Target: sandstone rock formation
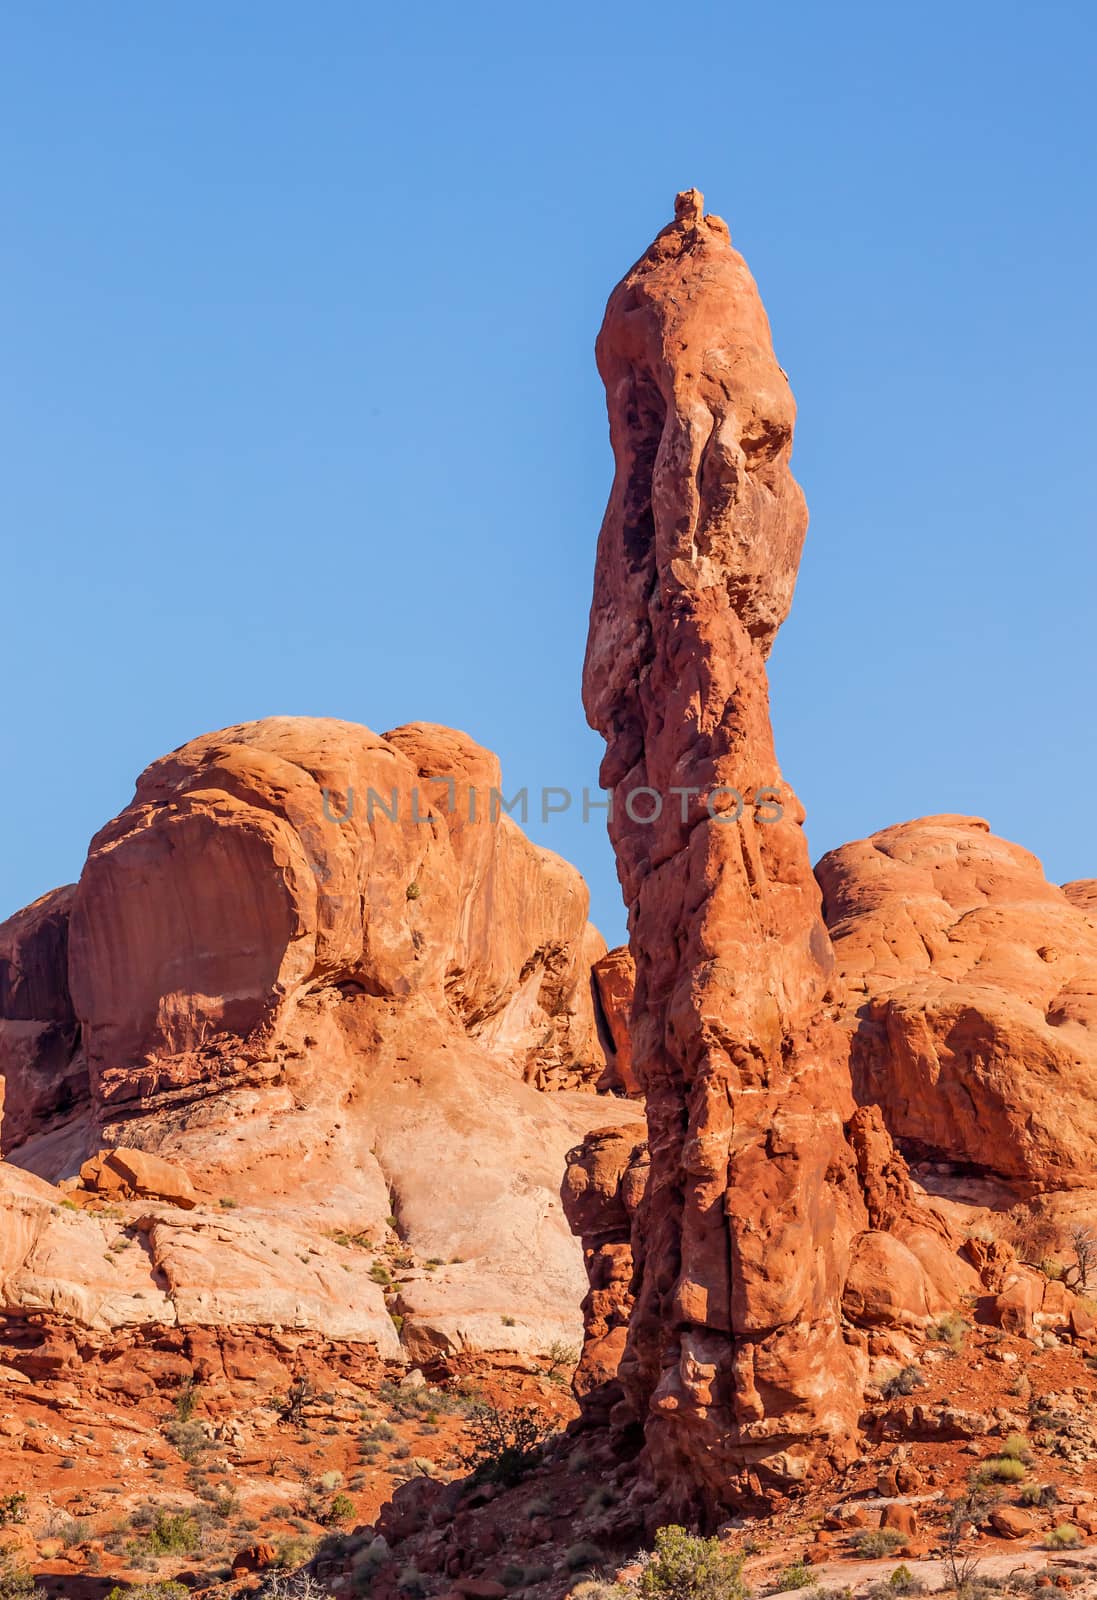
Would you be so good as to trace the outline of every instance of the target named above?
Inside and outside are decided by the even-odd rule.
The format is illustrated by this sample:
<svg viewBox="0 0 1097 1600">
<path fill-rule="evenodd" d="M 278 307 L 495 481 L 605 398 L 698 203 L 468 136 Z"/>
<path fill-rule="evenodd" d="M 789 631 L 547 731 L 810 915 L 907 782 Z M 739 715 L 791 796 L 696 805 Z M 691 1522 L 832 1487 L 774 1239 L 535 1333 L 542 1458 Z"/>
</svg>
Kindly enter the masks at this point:
<svg viewBox="0 0 1097 1600">
<path fill-rule="evenodd" d="M 775 764 L 765 660 L 790 604 L 807 520 L 803 497 L 788 468 L 795 408 L 755 285 L 722 220 L 704 215 L 700 194 L 680 194 L 675 217 L 612 294 L 597 344 L 617 469 L 600 539 L 583 687 L 588 719 L 608 742 L 601 781 L 614 792 L 610 828 L 627 905 L 636 976 L 631 1039 L 633 1070 L 646 1093 L 651 1173 L 632 1233 L 637 1291 L 619 1375 L 665 1509 L 706 1517 L 758 1489 L 784 1488 L 852 1453 L 868 1343 L 850 1324 L 851 1312 L 878 1315 L 872 1284 L 888 1267 L 878 1239 L 899 1221 L 930 1251 L 908 1214 L 875 1217 L 866 1197 L 896 1162 L 882 1125 L 875 1130 L 873 1170 L 862 1170 L 848 1130 L 855 1108 L 843 1039 L 828 1014 L 833 959 L 801 827 L 802 811 Z M 905 1239 L 903 1311 L 924 1315 L 934 1298 Z M 592 1140 L 571 1166 L 597 1193 L 614 1189 Z M 610 1193 L 608 1246 L 621 1247 L 626 1209 Z M 589 1253 L 599 1253 L 597 1225 L 580 1218 Z"/>
<path fill-rule="evenodd" d="M 635 965 L 628 947 L 618 947 L 607 952 L 593 963 L 592 970 L 597 995 L 608 1036 L 606 1086 L 630 1096 L 639 1096 L 643 1091 L 633 1068 L 630 1029 L 630 1015 L 635 983 Z"/>
<path fill-rule="evenodd" d="M 947 815 L 901 824 L 829 853 L 816 868 L 837 963 L 836 980 L 851 1051 L 854 1090 L 859 1101 L 880 1105 L 890 1130 L 910 1157 L 955 1163 L 959 1169 L 1004 1180 L 1024 1197 L 1036 1191 L 1093 1187 L 1097 1170 L 1097 927 L 1092 919 L 1092 883 L 1053 886 L 1031 853 L 993 835 L 982 819 Z"/>
<path fill-rule="evenodd" d="M 423 1358 L 465 1349 L 546 1350 L 557 1338 L 575 1342 L 585 1277 L 557 1193 L 567 1150 L 605 1115 L 594 1087 L 606 1071 L 590 971 L 606 947 L 587 920 L 587 887 L 570 865 L 531 844 L 497 803 L 499 763 L 462 733 L 418 723 L 382 736 L 330 719 L 274 718 L 199 738 L 155 763 L 139 778 L 133 802 L 94 839 L 78 886 L 47 896 L 0 928 L 0 1068 L 6 1089 L 0 1135 L 6 1160 L 65 1190 L 17 1189 L 32 1180 L 0 1168 L 38 1220 L 16 1233 L 4 1305 L 11 1312 L 47 1257 L 69 1282 L 50 1241 L 94 1228 L 138 1233 L 131 1298 L 56 1290 L 73 1315 L 129 1323 L 132 1298 L 155 1321 L 307 1327 L 335 1338 L 371 1337 L 385 1354 Z M 70 1217 L 63 1203 L 94 1209 L 94 1194 L 123 1199 L 124 1218 Z M 641 1115 L 621 1101 L 617 1118 Z"/>
</svg>

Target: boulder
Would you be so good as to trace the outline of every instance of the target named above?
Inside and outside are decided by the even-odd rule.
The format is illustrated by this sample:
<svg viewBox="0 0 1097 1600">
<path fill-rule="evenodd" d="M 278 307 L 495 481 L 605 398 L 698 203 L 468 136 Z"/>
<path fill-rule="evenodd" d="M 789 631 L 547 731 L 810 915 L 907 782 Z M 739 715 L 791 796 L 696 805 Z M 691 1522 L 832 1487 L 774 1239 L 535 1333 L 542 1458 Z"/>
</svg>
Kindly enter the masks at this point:
<svg viewBox="0 0 1097 1600">
<path fill-rule="evenodd" d="M 104 1194 L 133 1196 L 160 1200 L 183 1209 L 193 1209 L 197 1202 L 190 1178 L 182 1168 L 144 1151 L 120 1148 L 101 1152 L 83 1164 L 80 1171 L 81 1182 L 85 1187 Z"/>
</svg>

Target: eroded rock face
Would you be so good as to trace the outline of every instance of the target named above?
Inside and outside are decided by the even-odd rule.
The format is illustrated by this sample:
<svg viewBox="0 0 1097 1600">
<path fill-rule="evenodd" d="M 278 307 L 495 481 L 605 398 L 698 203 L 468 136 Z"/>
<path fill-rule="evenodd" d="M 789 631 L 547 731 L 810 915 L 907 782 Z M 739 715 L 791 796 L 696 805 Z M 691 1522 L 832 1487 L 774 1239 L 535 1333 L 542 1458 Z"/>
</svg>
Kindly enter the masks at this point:
<svg viewBox="0 0 1097 1600">
<path fill-rule="evenodd" d="M 4 1013 L 0 1063 L 8 1088 L 1 1130 L 9 1161 L 67 1189 L 75 1207 L 90 1193 L 119 1195 L 131 1224 L 149 1199 L 148 1253 L 133 1262 L 160 1320 L 221 1326 L 266 1319 L 346 1339 L 384 1319 L 384 1353 L 414 1349 L 416 1360 L 468 1350 L 546 1351 L 558 1339 L 577 1344 L 585 1274 L 558 1200 L 566 1152 L 604 1115 L 595 1087 L 608 1068 L 595 1011 L 592 970 L 606 946 L 587 920 L 587 887 L 567 862 L 532 845 L 491 798 L 501 783 L 497 759 L 460 732 L 418 723 L 384 735 L 331 719 L 274 718 L 202 737 L 159 760 L 140 777 L 133 802 L 94 839 L 79 885 L 30 907 L 0 930 Z M 8 1284 L 39 1283 L 43 1247 L 28 1236 L 26 1254 L 8 1270 Z M 47 1029 L 62 1029 L 69 1057 L 53 1069 L 41 1041 Z M 370 1314 L 355 1319 L 347 1294 L 368 1279 Z M 93 1315 L 131 1321 L 129 1305 L 108 1297 Z M 622 1101 L 619 1118 L 642 1116 Z"/>
<path fill-rule="evenodd" d="M 1093 1187 L 1097 1162 L 1097 936 L 1089 881 L 1058 888 L 1047 881 L 1034 855 L 993 835 L 982 819 L 947 815 L 901 824 L 829 853 L 816 868 L 835 954 L 857 1098 L 881 1106 L 891 1133 L 908 1153 L 1005 1179 L 1019 1192 Z"/>
<path fill-rule="evenodd" d="M 68 930 L 74 888 L 69 885 L 45 895 L 0 925 L 0 1154 L 27 1137 L 38 1125 L 68 1113 L 88 1098 L 87 1069 L 79 1049 L 79 1030 L 68 987 Z"/>
<path fill-rule="evenodd" d="M 622 1399 L 617 1377 L 634 1300 L 632 1282 L 637 1246 L 633 1234 L 649 1175 L 647 1142 L 638 1138 L 635 1127 L 593 1129 L 582 1143 L 569 1152 L 562 1190 L 564 1211 L 573 1232 L 581 1238 L 589 1287 L 583 1302 L 584 1344 L 572 1385 L 586 1415 L 607 1422 Z"/>
<path fill-rule="evenodd" d="M 840 1040 L 825 1012 L 832 957 L 801 827 L 802 811 L 777 768 L 769 716 L 765 658 L 791 599 L 807 519 L 803 497 L 788 468 L 795 408 L 754 282 L 720 219 L 706 216 L 693 190 L 677 199 L 676 218 L 612 293 L 598 342 L 598 365 L 606 387 L 616 475 L 600 538 L 584 683 L 587 717 L 608 741 L 601 781 L 615 791 L 611 832 L 629 913 L 637 981 L 632 1016 L 632 1062 L 647 1095 L 651 1175 L 639 1222 L 639 1290 L 619 1375 L 645 1431 L 652 1469 L 669 1494 L 714 1506 L 760 1485 L 789 1483 L 851 1449 L 863 1372 L 862 1349 L 843 1329 L 841 1305 L 853 1238 L 867 1227 L 867 1212 L 844 1124 L 855 1110 Z"/>
<path fill-rule="evenodd" d="M 611 1047 L 608 1051 L 606 1086 L 629 1096 L 641 1096 L 643 1088 L 636 1076 L 633 1064 L 630 1031 L 630 1017 L 635 984 L 635 965 L 630 951 L 625 945 L 606 952 L 591 965 L 599 1004 Z"/>
</svg>

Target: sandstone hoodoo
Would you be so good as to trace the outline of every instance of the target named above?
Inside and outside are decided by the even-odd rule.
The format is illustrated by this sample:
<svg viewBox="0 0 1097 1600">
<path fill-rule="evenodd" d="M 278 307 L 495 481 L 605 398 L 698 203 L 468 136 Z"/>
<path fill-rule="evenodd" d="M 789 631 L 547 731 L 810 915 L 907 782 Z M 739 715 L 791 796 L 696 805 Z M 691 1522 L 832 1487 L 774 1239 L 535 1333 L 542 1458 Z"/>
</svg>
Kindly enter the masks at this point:
<svg viewBox="0 0 1097 1600">
<path fill-rule="evenodd" d="M 643 1425 L 646 1461 L 667 1508 L 704 1516 L 757 1492 L 785 1488 L 851 1456 L 865 1368 L 865 1344 L 842 1309 L 858 1237 L 890 1226 L 872 1219 L 848 1126 L 855 1111 L 844 1041 L 829 1015 L 832 954 L 802 830 L 802 810 L 775 763 L 765 660 L 790 606 L 808 514 L 789 466 L 795 408 L 755 283 L 723 224 L 692 190 L 677 196 L 675 216 L 612 294 L 597 344 L 597 362 L 606 387 L 615 476 L 600 538 L 583 685 L 587 717 L 607 742 L 601 782 L 615 794 L 610 829 L 629 915 L 636 984 L 631 1016 L 631 1069 L 646 1093 L 651 1172 L 634 1229 L 636 1297 L 619 1375 L 625 1396 L 615 1420 Z M 878 1159 L 893 1158 L 882 1126 Z"/>
</svg>

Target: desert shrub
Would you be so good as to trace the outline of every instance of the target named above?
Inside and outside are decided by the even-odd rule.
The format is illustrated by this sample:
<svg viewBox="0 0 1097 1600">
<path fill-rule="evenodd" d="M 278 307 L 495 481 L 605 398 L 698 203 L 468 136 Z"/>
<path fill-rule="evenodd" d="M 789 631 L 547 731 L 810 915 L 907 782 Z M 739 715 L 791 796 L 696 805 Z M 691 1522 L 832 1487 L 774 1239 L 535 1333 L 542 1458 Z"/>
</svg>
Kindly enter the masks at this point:
<svg viewBox="0 0 1097 1600">
<path fill-rule="evenodd" d="M 887 1586 L 893 1595 L 900 1596 L 907 1596 L 923 1592 L 925 1586 L 914 1575 L 906 1564 L 901 1564 L 893 1570 L 887 1581 Z"/>
<path fill-rule="evenodd" d="M 275 1567 L 281 1571 L 300 1567 L 310 1560 L 316 1548 L 316 1541 L 309 1537 L 297 1537 L 278 1540 L 275 1544 Z"/>
<path fill-rule="evenodd" d="M 993 1482 L 1009 1483 L 1022 1481 L 1026 1474 L 1025 1463 L 1010 1456 L 1000 1456 L 987 1459 L 978 1470 L 977 1477 L 982 1483 Z"/>
<path fill-rule="evenodd" d="M 92 1534 L 92 1524 L 90 1519 L 81 1519 L 69 1518 L 61 1527 L 57 1536 L 66 1548 L 71 1548 L 87 1540 Z"/>
<path fill-rule="evenodd" d="M 669 1525 L 657 1530 L 653 1555 L 641 1574 L 639 1588 L 643 1600 L 744 1600 L 748 1593 L 741 1576 L 743 1558 L 723 1548 L 717 1539 L 691 1535 L 681 1526 Z"/>
<path fill-rule="evenodd" d="M 304 1407 L 313 1397 L 313 1392 L 309 1381 L 302 1377 L 294 1380 L 279 1406 L 280 1420 L 299 1426 L 304 1422 Z"/>
<path fill-rule="evenodd" d="M 1078 1528 L 1068 1523 L 1064 1523 L 1057 1526 L 1047 1537 L 1045 1542 L 1047 1547 L 1051 1549 L 1061 1549 L 1072 1548 L 1081 1543 L 1081 1534 Z"/>
<path fill-rule="evenodd" d="M 1065 1263 L 1053 1257 L 1045 1256 L 1039 1261 L 1039 1269 L 1049 1280 L 1060 1281 L 1064 1278 L 1066 1271 Z"/>
<path fill-rule="evenodd" d="M 954 1351 L 959 1351 L 963 1346 L 965 1336 L 968 1330 L 968 1324 L 959 1312 L 953 1311 L 945 1314 L 927 1329 L 927 1337 L 931 1340 L 947 1344 Z"/>
<path fill-rule="evenodd" d="M 591 1516 L 614 1505 L 617 1499 L 617 1493 L 609 1483 L 603 1483 L 596 1486 L 587 1497 L 583 1509 L 584 1515 Z"/>
<path fill-rule="evenodd" d="M 885 1399 L 892 1400 L 911 1395 L 917 1388 L 925 1385 L 926 1380 L 915 1365 L 907 1365 L 891 1376 L 881 1386 L 881 1393 Z"/>
<path fill-rule="evenodd" d="M 467 1423 L 468 1444 L 461 1456 L 462 1463 L 477 1480 L 511 1486 L 517 1483 L 539 1462 L 543 1448 L 554 1430 L 533 1407 L 523 1406 L 509 1411 L 488 1403 L 479 1403 L 469 1411 Z"/>
<path fill-rule="evenodd" d="M 795 1561 L 784 1569 L 773 1581 L 780 1592 L 802 1589 L 818 1585 L 819 1581 L 818 1576 L 809 1565 L 802 1561 Z"/>
<path fill-rule="evenodd" d="M 999 1455 L 1026 1463 L 1031 1460 L 1027 1438 L 1022 1434 L 1014 1432 L 1008 1435 L 1000 1448 Z"/>
<path fill-rule="evenodd" d="M 191 1420 L 197 1402 L 199 1385 L 192 1375 L 184 1381 L 177 1392 L 174 1401 L 175 1414 L 178 1421 L 185 1423 Z"/>
<path fill-rule="evenodd" d="M 183 1460 L 191 1464 L 197 1463 L 203 1452 L 210 1448 L 211 1441 L 203 1424 L 196 1421 L 182 1421 L 175 1419 L 166 1423 L 162 1430 L 165 1436 L 175 1448 Z"/>
<path fill-rule="evenodd" d="M 309 1574 L 300 1573 L 290 1576 L 278 1574 L 267 1580 L 260 1592 L 261 1600 L 333 1600 L 330 1591 Z"/>
<path fill-rule="evenodd" d="M 318 1481 L 321 1488 L 325 1493 L 333 1493 L 341 1487 L 343 1482 L 343 1473 L 337 1470 L 332 1470 L 321 1475 Z"/>
<path fill-rule="evenodd" d="M 855 1542 L 855 1554 L 863 1559 L 876 1559 L 890 1555 L 900 1546 L 906 1543 L 906 1537 L 898 1530 L 887 1528 L 862 1530 L 857 1536 Z"/>
<path fill-rule="evenodd" d="M 17 1554 L 11 1547 L 3 1546 L 0 1550 L 0 1600 L 45 1600 L 45 1591 L 37 1587 L 32 1574 L 20 1561 Z"/>
<path fill-rule="evenodd" d="M 569 1571 L 574 1572 L 600 1563 L 603 1557 L 603 1551 L 596 1545 L 588 1541 L 580 1541 L 567 1549 L 564 1553 L 564 1563 Z"/>
<path fill-rule="evenodd" d="M 391 1286 L 393 1280 L 387 1266 L 383 1261 L 378 1260 L 373 1262 L 370 1268 L 369 1275 L 374 1282 L 384 1287 Z"/>
<path fill-rule="evenodd" d="M 345 1523 L 353 1520 L 356 1515 L 355 1503 L 347 1493 L 341 1492 L 334 1496 L 328 1509 L 326 1519 L 329 1523 L 336 1524 Z"/>
<path fill-rule="evenodd" d="M 26 1521 L 28 1514 L 28 1496 L 22 1492 L 14 1492 L 5 1496 L 0 1497 L 0 1527 L 18 1524 Z"/>
<path fill-rule="evenodd" d="M 1058 1500 L 1058 1494 L 1055 1486 L 1048 1484 L 1043 1485 L 1027 1484 L 1020 1489 L 1019 1502 L 1022 1506 L 1047 1509 L 1055 1505 Z"/>
</svg>

